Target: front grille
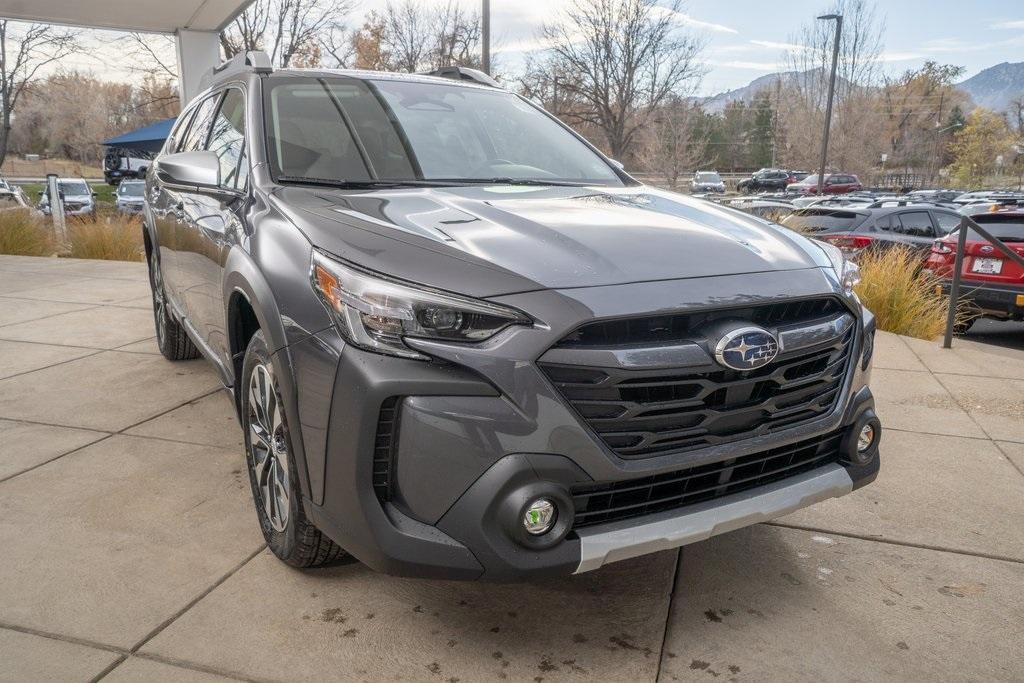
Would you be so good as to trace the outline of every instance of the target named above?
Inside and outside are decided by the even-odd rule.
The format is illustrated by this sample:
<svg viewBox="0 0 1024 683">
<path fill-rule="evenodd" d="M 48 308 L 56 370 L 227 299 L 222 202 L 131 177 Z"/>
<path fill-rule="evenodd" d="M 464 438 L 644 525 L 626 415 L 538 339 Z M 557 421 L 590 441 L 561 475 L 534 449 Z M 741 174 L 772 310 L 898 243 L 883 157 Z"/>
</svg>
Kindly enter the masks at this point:
<svg viewBox="0 0 1024 683">
<path fill-rule="evenodd" d="M 794 300 L 737 308 L 722 309 L 656 316 L 650 316 L 600 321 L 586 324 L 559 341 L 555 348 L 576 348 L 593 346 L 663 344 L 688 339 L 702 326 L 717 320 L 736 318 L 761 326 L 779 326 L 797 324 L 833 315 L 846 310 L 842 303 L 831 296 L 810 299 Z"/>
<path fill-rule="evenodd" d="M 610 449 L 624 459 L 639 459 L 669 452 L 682 452 L 763 435 L 826 415 L 837 403 L 849 364 L 856 326 L 851 326 L 841 337 L 806 350 L 789 352 L 763 367 L 749 371 L 735 371 L 715 365 L 692 369 L 662 369 L 640 370 L 539 362 L 540 368 L 569 403 Z M 820 320 L 819 312 L 832 312 L 831 298 L 746 309 L 759 324 L 781 319 L 786 322 Z M 691 322 L 683 322 L 679 329 L 697 330 Z M 716 313 L 700 313 L 701 323 Z M 650 327 L 643 327 L 639 336 L 645 338 Z M 578 336 L 569 345 L 581 343 Z M 678 320 L 685 316 L 668 316 Z"/>
<path fill-rule="evenodd" d="M 373 487 L 378 499 L 382 502 L 390 500 L 393 488 L 394 456 L 397 449 L 398 411 L 399 397 L 388 397 L 381 405 L 375 439 L 373 457 Z"/>
<path fill-rule="evenodd" d="M 681 508 L 769 484 L 838 461 L 841 434 L 835 433 L 823 437 L 728 460 L 622 482 L 590 484 L 574 487 L 571 491 L 576 512 L 573 528 L 579 528 Z"/>
</svg>

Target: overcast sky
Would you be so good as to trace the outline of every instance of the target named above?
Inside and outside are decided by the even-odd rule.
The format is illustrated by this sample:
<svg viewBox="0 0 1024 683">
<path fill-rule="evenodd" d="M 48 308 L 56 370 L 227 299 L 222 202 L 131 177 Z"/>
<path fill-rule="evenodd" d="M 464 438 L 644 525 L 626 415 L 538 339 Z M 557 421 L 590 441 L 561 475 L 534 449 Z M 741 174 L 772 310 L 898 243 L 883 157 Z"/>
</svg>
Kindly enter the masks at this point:
<svg viewBox="0 0 1024 683">
<path fill-rule="evenodd" d="M 984 68 L 1005 61 L 1024 61 L 1024 0 L 879 0 L 877 8 L 884 21 L 885 51 L 882 58 L 888 70 L 898 71 L 919 66 L 927 59 L 964 66 L 968 77 Z M 754 78 L 780 69 L 786 45 L 801 23 L 822 12 L 830 3 L 820 0 L 689 0 L 679 21 L 689 30 L 704 37 L 708 43 L 702 57 L 708 70 L 700 89 L 703 94 L 712 94 L 745 85 Z M 568 0 L 491 0 L 493 33 L 499 69 L 514 72 L 522 62 L 524 52 L 537 48 L 537 29 L 543 22 L 554 20 Z M 89 54 L 70 59 L 63 66 L 93 71 L 98 77 L 119 80 L 130 79 L 109 47 L 111 32 L 92 32 Z M 387 0 L 356 0 L 359 4 L 350 21 L 355 26 L 366 11 L 384 6 Z M 479 7 L 479 0 L 459 0 L 467 8 Z"/>
</svg>

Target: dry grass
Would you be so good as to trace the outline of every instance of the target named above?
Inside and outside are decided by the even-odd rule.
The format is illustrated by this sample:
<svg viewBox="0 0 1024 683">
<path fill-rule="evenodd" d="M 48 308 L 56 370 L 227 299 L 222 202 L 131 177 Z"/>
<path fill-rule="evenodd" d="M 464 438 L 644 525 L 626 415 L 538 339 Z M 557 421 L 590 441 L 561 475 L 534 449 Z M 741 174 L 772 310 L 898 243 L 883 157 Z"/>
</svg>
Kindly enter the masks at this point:
<svg viewBox="0 0 1024 683">
<path fill-rule="evenodd" d="M 76 258 L 129 261 L 141 261 L 145 258 L 141 224 L 139 217 L 128 217 L 115 214 L 86 218 L 68 218 L 67 225 L 70 242 L 70 256 Z"/>
<path fill-rule="evenodd" d="M 28 210 L 15 209 L 0 211 L 0 254 L 35 256 L 50 256 L 56 251 L 51 231 Z"/>
<path fill-rule="evenodd" d="M 944 332 L 947 318 L 948 300 L 935 294 L 936 279 L 928 275 L 918 274 L 921 264 L 921 256 L 905 248 L 895 248 L 882 251 L 864 253 L 858 259 L 862 280 L 855 290 L 863 303 L 876 317 L 878 329 L 898 334 L 932 341 Z"/>
</svg>

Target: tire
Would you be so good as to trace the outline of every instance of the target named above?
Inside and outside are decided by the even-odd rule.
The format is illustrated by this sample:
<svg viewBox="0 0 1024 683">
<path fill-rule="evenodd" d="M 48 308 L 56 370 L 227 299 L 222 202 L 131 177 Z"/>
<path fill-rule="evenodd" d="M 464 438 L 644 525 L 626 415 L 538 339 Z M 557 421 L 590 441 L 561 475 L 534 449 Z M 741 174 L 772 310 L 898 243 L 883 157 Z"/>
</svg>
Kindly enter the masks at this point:
<svg viewBox="0 0 1024 683">
<path fill-rule="evenodd" d="M 153 303 L 153 308 L 158 347 L 162 355 L 169 360 L 174 361 L 195 359 L 199 357 L 199 351 L 182 326 L 173 316 L 167 303 L 166 293 L 163 284 L 162 273 L 155 246 L 149 260 L 149 272 Z"/>
<path fill-rule="evenodd" d="M 294 567 L 307 568 L 336 563 L 349 555 L 310 522 L 304 510 L 290 435 L 273 366 L 262 331 L 257 331 L 250 341 L 245 354 L 241 379 L 241 415 L 245 441 L 247 467 L 255 506 L 261 530 L 269 548 L 280 560 Z"/>
</svg>

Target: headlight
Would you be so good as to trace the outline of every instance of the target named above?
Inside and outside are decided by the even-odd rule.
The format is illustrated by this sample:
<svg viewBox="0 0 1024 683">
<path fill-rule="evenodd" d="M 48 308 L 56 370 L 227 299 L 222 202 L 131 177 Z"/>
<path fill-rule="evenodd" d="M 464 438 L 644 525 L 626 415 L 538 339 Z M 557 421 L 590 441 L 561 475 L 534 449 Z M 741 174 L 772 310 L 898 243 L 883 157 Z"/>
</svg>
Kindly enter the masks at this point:
<svg viewBox="0 0 1024 683">
<path fill-rule="evenodd" d="M 844 290 L 847 294 L 851 294 L 855 286 L 860 283 L 861 279 L 859 267 L 856 263 L 848 260 L 840 249 L 833 245 L 820 240 L 812 240 L 826 253 L 834 270 L 843 286 Z"/>
<path fill-rule="evenodd" d="M 486 340 L 511 325 L 529 325 L 532 321 L 522 313 L 505 307 L 456 295 L 406 284 L 344 264 L 314 252 L 312 267 L 312 283 L 315 290 L 332 311 L 343 335 L 349 341 L 359 347 L 377 352 L 412 358 L 427 359 L 422 355 L 402 342 L 405 337 L 454 342 L 471 343 Z"/>
</svg>

